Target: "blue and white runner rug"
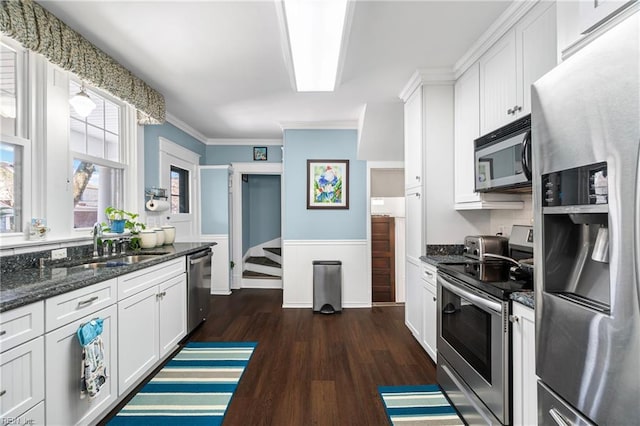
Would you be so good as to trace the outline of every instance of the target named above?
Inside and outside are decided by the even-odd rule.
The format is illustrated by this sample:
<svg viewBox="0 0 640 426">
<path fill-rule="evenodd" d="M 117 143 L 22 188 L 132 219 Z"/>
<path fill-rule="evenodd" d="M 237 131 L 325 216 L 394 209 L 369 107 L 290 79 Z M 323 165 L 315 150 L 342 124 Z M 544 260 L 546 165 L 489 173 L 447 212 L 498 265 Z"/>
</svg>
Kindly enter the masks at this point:
<svg viewBox="0 0 640 426">
<path fill-rule="evenodd" d="M 167 363 L 121 410 L 108 424 L 113 425 L 177 425 L 181 424 L 196 425 L 220 425 L 235 390 L 257 344 L 256 342 L 190 342 Z"/>
<path fill-rule="evenodd" d="M 456 412 L 444 395 L 438 385 L 423 385 L 419 386 L 379 386 L 378 390 L 384 403 L 387 414 L 392 425 L 464 425 L 463 421 L 459 418 Z"/>
</svg>

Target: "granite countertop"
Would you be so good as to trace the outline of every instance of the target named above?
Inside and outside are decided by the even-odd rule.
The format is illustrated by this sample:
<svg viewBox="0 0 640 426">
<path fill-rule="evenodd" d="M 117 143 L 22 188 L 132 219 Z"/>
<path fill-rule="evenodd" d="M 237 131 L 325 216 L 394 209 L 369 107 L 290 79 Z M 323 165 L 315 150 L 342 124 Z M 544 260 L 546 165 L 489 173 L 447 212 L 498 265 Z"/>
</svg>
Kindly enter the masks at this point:
<svg viewBox="0 0 640 426">
<path fill-rule="evenodd" d="M 152 259 L 147 261 L 119 266 L 90 269 L 74 269 L 69 267 L 71 260 L 64 264 L 52 264 L 42 269 L 34 268 L 20 269 L 16 271 L 2 274 L 0 292 L 0 312 L 6 311 L 87 286 L 154 265 L 199 251 L 206 247 L 217 244 L 212 242 L 194 242 L 190 243 L 176 243 L 170 245 L 128 254 L 143 254 L 163 253 Z M 113 256 L 109 258 L 101 258 L 96 261 L 105 261 L 110 260 L 117 261 L 117 257 Z M 73 264 L 77 265 L 81 263 L 76 260 Z"/>
<path fill-rule="evenodd" d="M 520 292 L 515 292 L 510 295 L 511 300 L 512 300 L 530 308 L 535 309 L 534 300 L 534 291 L 522 291 Z"/>
<path fill-rule="evenodd" d="M 469 261 L 469 259 L 461 255 L 453 254 L 447 254 L 439 255 L 441 254 L 433 255 L 429 254 L 421 257 L 420 256 L 420 260 L 424 262 L 432 265 L 437 266 L 442 263 L 464 263 Z"/>
</svg>

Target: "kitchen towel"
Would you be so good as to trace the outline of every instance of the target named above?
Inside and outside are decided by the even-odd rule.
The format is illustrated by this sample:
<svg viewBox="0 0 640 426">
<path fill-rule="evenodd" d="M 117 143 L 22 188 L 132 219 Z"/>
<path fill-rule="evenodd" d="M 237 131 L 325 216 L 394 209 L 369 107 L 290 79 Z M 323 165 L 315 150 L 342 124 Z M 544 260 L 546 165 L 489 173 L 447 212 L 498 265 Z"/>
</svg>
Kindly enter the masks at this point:
<svg viewBox="0 0 640 426">
<path fill-rule="evenodd" d="M 103 328 L 103 319 L 99 318 L 95 318 L 90 321 L 80 326 L 77 332 L 77 337 L 82 347 L 81 378 L 80 397 L 83 398 L 88 395 L 90 400 L 97 397 L 101 388 L 106 382 L 108 376 L 104 357 L 104 344 L 101 335 Z"/>
</svg>

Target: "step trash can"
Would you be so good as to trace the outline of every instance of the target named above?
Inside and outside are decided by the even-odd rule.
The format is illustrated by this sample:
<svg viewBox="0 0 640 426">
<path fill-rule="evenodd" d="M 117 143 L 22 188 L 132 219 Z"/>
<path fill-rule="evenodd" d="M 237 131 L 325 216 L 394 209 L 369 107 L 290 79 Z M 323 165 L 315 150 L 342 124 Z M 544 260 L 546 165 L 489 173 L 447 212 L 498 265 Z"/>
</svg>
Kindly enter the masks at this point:
<svg viewBox="0 0 640 426">
<path fill-rule="evenodd" d="M 313 311 L 328 314 L 342 311 L 342 280 L 341 261 L 313 261 Z"/>
</svg>

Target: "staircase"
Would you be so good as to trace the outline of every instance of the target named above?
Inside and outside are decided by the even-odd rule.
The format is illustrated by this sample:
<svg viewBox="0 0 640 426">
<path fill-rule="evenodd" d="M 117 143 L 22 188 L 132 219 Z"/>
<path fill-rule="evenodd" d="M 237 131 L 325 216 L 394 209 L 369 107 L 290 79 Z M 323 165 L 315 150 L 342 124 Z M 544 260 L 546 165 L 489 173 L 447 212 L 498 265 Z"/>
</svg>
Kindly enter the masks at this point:
<svg viewBox="0 0 640 426">
<path fill-rule="evenodd" d="M 252 256 L 244 260 L 243 279 L 250 279 L 254 280 L 258 279 L 273 280 L 281 280 L 282 275 L 281 260 L 281 248 L 263 248 L 263 256 Z"/>
</svg>

